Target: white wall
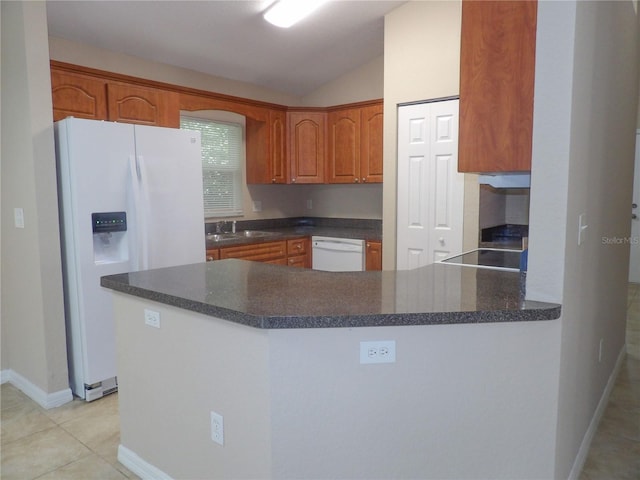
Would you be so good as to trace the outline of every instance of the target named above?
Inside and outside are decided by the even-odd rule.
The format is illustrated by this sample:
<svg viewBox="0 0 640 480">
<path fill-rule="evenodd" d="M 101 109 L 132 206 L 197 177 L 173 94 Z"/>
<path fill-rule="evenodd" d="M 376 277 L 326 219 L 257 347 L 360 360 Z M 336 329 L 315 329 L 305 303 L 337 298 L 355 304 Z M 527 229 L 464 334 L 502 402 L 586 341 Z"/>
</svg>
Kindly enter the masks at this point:
<svg viewBox="0 0 640 480">
<path fill-rule="evenodd" d="M 461 3 L 457 1 L 412 1 L 402 5 L 385 16 L 384 128 L 383 245 L 383 269 L 395 269 L 396 247 L 397 131 L 397 105 L 403 103 L 459 95 L 461 15 Z M 469 241 L 477 246 L 478 224 L 478 194 L 477 175 L 465 175 L 465 218 L 464 222 L 465 247 L 469 246 Z"/>
<path fill-rule="evenodd" d="M 121 444 L 173 478 L 373 479 L 552 478 L 553 470 L 553 440 L 555 421 L 557 352 L 551 347 L 560 334 L 557 321 L 394 327 L 262 330 L 115 293 L 120 390 Z M 396 340 L 397 363 L 381 365 L 360 365 L 358 356 L 360 340 Z M 218 446 L 210 440 L 208 416 L 212 409 L 224 416 L 225 447 Z M 158 330 L 143 325 L 144 307 L 161 312 L 162 328 Z M 399 303 L 406 301 L 404 289 L 397 289 Z M 460 279 L 451 279 L 459 290 Z"/>
<path fill-rule="evenodd" d="M 309 106 L 310 105 L 326 107 L 336 105 L 383 98 L 384 90 L 383 86 L 384 80 L 384 57 L 381 56 L 361 66 L 355 68 L 350 72 L 322 86 L 316 90 L 302 97 L 301 104 Z"/>
<path fill-rule="evenodd" d="M 68 390 L 67 366 L 57 205 L 56 180 L 46 19 L 45 2 L 2 2 L 2 139 L 1 143 L 2 157 L 1 213 L 2 223 L 1 270 L 2 284 L 2 370 L 15 372 L 45 394 Z M 14 228 L 14 207 L 24 209 L 25 228 Z"/>
<path fill-rule="evenodd" d="M 527 298 L 554 301 L 563 304 L 560 365 L 558 381 L 558 412 L 555 477 L 564 478 L 579 471 L 581 458 L 578 454 L 586 432 L 624 343 L 628 253 L 625 248 L 605 245 L 601 238 L 609 236 L 626 237 L 629 233 L 628 207 L 631 196 L 631 174 L 637 109 L 638 67 L 638 20 L 631 2 L 539 2 L 530 223 L 530 247 Z M 577 246 L 578 216 L 586 212 L 588 227 L 583 245 Z M 602 360 L 598 361 L 599 345 L 603 341 Z"/>
</svg>

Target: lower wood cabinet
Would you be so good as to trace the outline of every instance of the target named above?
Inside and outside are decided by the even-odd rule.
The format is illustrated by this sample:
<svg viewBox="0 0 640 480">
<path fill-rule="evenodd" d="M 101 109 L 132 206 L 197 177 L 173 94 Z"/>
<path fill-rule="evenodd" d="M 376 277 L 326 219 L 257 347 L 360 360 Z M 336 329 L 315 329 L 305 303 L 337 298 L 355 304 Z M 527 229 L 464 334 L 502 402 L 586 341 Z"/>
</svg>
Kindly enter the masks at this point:
<svg viewBox="0 0 640 480">
<path fill-rule="evenodd" d="M 218 249 L 207 249 L 206 256 L 207 261 L 211 261 L 232 258 L 263 262 L 266 263 L 306 268 L 311 268 L 311 260 L 310 237 L 305 237 L 281 241 L 223 247 Z"/>
<path fill-rule="evenodd" d="M 378 241 L 366 241 L 365 260 L 365 267 L 367 271 L 382 270 L 382 243 Z"/>
<path fill-rule="evenodd" d="M 310 248 L 311 244 L 309 236 L 304 238 L 294 239 L 287 241 L 287 265 L 296 267 L 307 268 L 311 268 L 311 250 Z"/>
<path fill-rule="evenodd" d="M 266 262 L 286 258 L 286 241 L 279 241 L 277 242 L 268 242 L 256 244 L 242 245 L 220 248 L 220 260 L 224 259 L 233 258 Z"/>
</svg>

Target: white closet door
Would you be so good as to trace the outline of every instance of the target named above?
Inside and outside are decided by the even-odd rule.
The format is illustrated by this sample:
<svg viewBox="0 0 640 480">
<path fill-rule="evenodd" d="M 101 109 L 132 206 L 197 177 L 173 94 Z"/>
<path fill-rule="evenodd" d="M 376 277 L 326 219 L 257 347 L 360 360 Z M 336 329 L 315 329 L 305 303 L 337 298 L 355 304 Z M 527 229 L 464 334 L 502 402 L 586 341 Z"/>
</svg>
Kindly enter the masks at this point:
<svg viewBox="0 0 640 480">
<path fill-rule="evenodd" d="M 462 252 L 463 222 L 464 175 L 457 172 L 458 134 L 458 99 L 403 106 L 399 108 L 398 121 L 397 266 L 398 270 L 412 269 L 435 262 L 448 256 Z"/>
</svg>

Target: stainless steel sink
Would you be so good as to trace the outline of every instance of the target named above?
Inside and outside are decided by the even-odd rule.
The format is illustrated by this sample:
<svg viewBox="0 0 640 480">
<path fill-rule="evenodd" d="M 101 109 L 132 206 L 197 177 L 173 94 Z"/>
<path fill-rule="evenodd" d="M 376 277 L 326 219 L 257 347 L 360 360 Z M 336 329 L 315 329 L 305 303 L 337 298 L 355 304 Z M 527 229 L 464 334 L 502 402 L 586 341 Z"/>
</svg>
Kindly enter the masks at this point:
<svg viewBox="0 0 640 480">
<path fill-rule="evenodd" d="M 239 235 L 247 238 L 260 237 L 277 236 L 282 234 L 278 232 L 258 231 L 250 230 L 246 230 L 241 232 L 240 231 Z"/>
<path fill-rule="evenodd" d="M 240 235 L 236 233 L 217 233 L 213 234 L 207 234 L 207 240 L 216 242 L 236 238 L 240 238 Z"/>
<path fill-rule="evenodd" d="M 209 241 L 218 242 L 228 240 L 246 238 L 261 238 L 282 235 L 278 232 L 274 232 L 251 230 L 247 230 L 243 231 L 234 233 L 230 232 L 220 233 L 213 233 L 207 234 L 207 240 Z"/>
</svg>

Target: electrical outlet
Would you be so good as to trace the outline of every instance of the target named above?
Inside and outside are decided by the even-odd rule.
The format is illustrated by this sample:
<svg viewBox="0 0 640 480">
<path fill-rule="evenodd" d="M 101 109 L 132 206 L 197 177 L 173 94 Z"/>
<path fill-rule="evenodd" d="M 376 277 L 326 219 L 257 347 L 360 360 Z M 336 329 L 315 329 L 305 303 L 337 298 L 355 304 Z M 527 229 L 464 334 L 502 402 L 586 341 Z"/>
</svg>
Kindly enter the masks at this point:
<svg viewBox="0 0 640 480">
<path fill-rule="evenodd" d="M 262 210 L 262 202 L 259 200 L 256 200 L 252 201 L 252 208 L 253 212 L 261 212 Z"/>
<path fill-rule="evenodd" d="M 156 311 L 148 309 L 145 309 L 144 312 L 145 324 L 156 328 L 160 328 L 160 313 Z"/>
<path fill-rule="evenodd" d="M 211 437 L 213 441 L 221 445 L 224 445 L 224 427 L 223 416 L 213 411 L 210 412 L 211 432 Z"/>
<path fill-rule="evenodd" d="M 396 360 L 396 348 L 395 341 L 370 341 L 366 342 L 360 342 L 360 364 L 383 363 L 394 363 Z"/>
<path fill-rule="evenodd" d="M 306 208 L 310 210 L 313 208 L 313 203 L 312 199 L 307 199 L 306 204 Z"/>
</svg>

